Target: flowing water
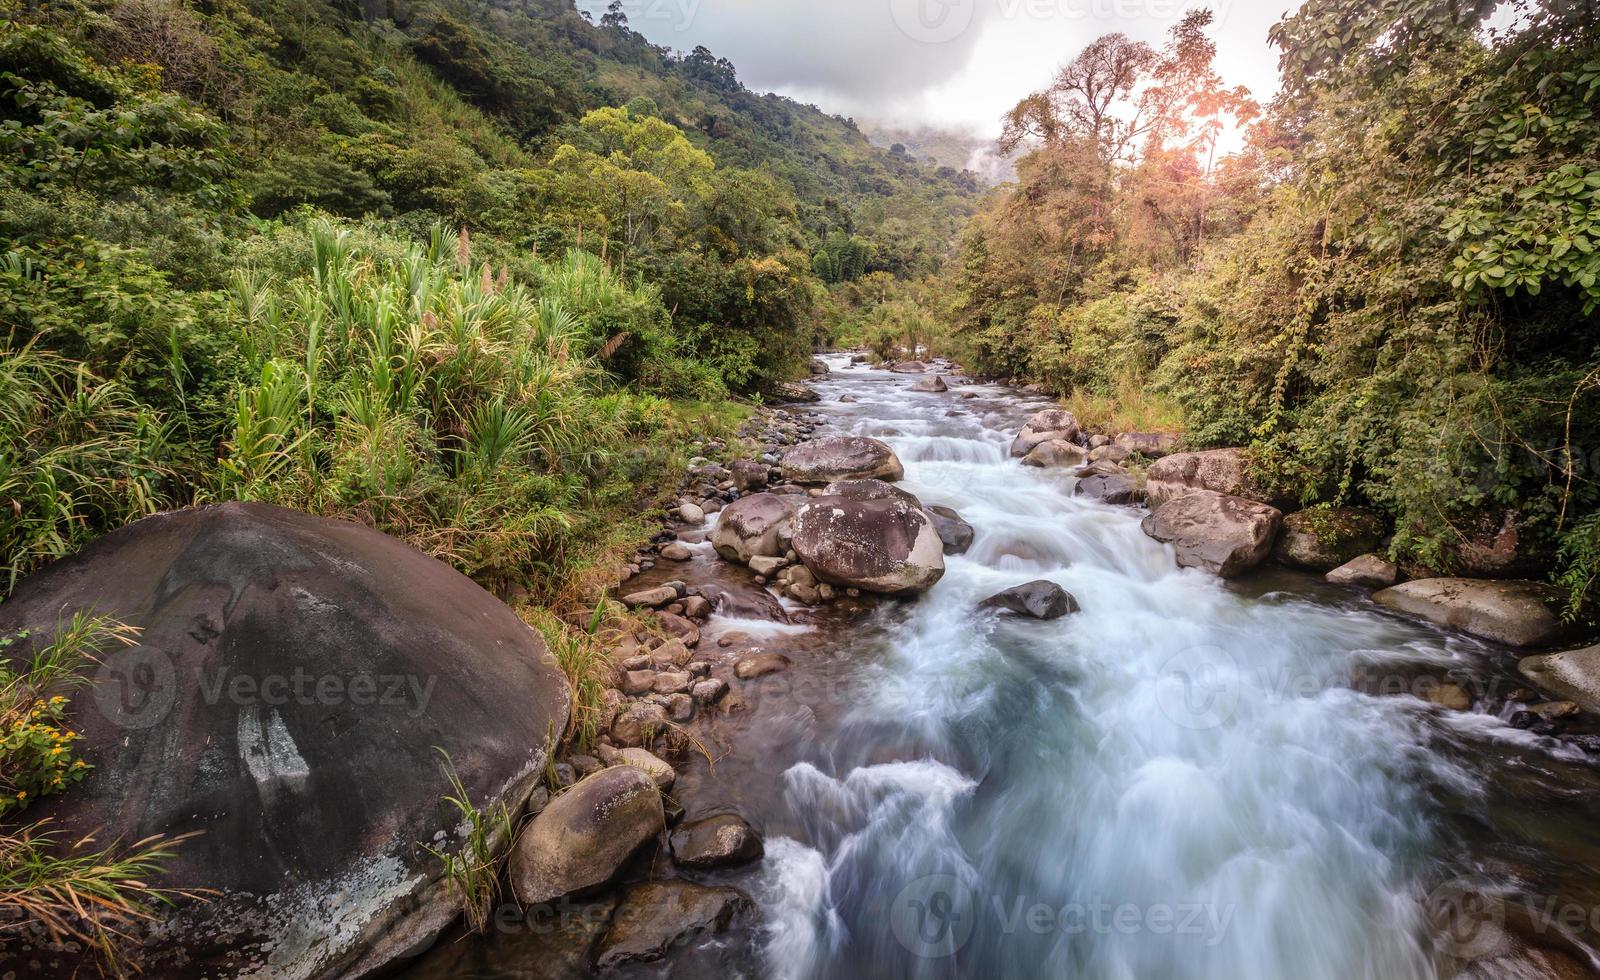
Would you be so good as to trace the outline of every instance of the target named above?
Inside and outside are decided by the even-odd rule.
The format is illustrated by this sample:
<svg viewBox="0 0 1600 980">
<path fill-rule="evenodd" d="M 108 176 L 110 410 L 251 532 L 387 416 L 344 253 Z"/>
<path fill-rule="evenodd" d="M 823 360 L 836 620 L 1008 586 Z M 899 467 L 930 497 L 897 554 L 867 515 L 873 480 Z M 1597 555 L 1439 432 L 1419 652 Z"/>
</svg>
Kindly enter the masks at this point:
<svg viewBox="0 0 1600 980">
<path fill-rule="evenodd" d="M 1023 468 L 1006 453 L 1017 427 L 1043 403 L 994 386 L 953 387 L 949 394 L 909 393 L 912 378 L 859 368 L 832 356 L 833 376 L 819 383 L 828 430 L 883 438 L 905 462 L 904 489 L 957 510 L 977 531 L 973 545 L 926 595 L 819 622 L 825 642 L 785 673 L 745 685 L 714 767 L 697 760 L 684 769 L 677 790 L 692 816 L 735 809 L 768 834 L 761 865 L 700 878 L 738 885 L 758 901 L 760 920 L 642 971 L 651 975 L 779 977 L 1376 978 L 1591 975 L 1600 908 L 1600 780 L 1584 745 L 1513 728 L 1505 694 L 1518 685 L 1510 652 L 1380 614 L 1364 596 L 1329 588 L 1313 577 L 1269 569 L 1235 584 L 1176 567 L 1171 552 L 1139 531 L 1140 511 L 1074 498 L 1069 473 Z M 1043 577 L 1073 593 L 1082 611 L 1050 623 L 977 612 L 976 602 L 1001 589 Z M 1478 694 L 1476 712 L 1448 712 L 1413 694 L 1445 679 Z M 794 629 L 768 637 L 776 647 L 795 642 Z M 694 562 L 724 575 L 708 552 Z"/>
<path fill-rule="evenodd" d="M 1074 498 L 1068 474 L 1020 467 L 1006 449 L 1030 406 L 1000 389 L 973 386 L 942 395 L 907 392 L 912 379 L 854 368 L 833 357 L 834 373 L 823 409 L 835 430 L 885 439 L 907 466 L 902 485 L 928 504 L 954 506 L 978 533 L 934 589 L 865 633 L 841 711 L 782 775 L 780 817 L 793 831 L 772 841 L 757 892 L 766 915 L 764 968 L 772 977 L 965 976 L 1398 978 L 1436 976 L 1452 953 L 1467 962 L 1507 952 L 1493 927 L 1442 935 L 1434 912 L 1460 891 L 1508 902 L 1569 876 L 1564 904 L 1586 887 L 1594 861 L 1594 772 L 1581 749 L 1514 729 L 1493 714 L 1453 715 L 1398 691 L 1425 690 L 1418 679 L 1450 677 L 1487 692 L 1514 662 L 1504 652 L 1378 614 L 1363 598 L 1319 588 L 1309 575 L 1236 587 L 1176 566 L 1170 551 L 1139 531 L 1140 511 Z M 975 611 L 977 601 L 1006 587 L 1043 577 L 1076 596 L 1082 611 L 1054 622 L 1023 621 Z M 1542 818 L 1518 814 L 1517 792 L 1537 796 Z"/>
</svg>

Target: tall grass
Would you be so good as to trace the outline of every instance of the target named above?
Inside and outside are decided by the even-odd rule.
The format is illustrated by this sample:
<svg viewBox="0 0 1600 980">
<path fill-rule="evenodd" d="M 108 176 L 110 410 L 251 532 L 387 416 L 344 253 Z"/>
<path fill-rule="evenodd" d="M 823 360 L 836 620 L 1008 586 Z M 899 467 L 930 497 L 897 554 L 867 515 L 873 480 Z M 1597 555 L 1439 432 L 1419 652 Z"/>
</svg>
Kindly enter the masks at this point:
<svg viewBox="0 0 1600 980">
<path fill-rule="evenodd" d="M 1182 432 L 1185 428 L 1182 407 L 1173 399 L 1147 386 L 1132 382 L 1119 383 L 1113 393 L 1099 393 L 1080 388 L 1072 391 L 1062 401 L 1063 407 L 1072 412 L 1085 429 L 1092 432 L 1112 434 L 1131 431 L 1167 431 Z"/>
</svg>

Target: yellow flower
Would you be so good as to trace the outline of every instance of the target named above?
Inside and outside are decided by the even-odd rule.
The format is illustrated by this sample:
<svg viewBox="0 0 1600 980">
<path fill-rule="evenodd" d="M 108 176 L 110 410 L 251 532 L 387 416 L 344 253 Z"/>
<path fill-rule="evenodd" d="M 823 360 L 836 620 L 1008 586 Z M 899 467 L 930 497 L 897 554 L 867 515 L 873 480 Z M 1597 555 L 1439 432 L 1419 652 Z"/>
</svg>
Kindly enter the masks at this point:
<svg viewBox="0 0 1600 980">
<path fill-rule="evenodd" d="M 16 794 L 16 799 L 20 801 L 24 799 L 27 795 L 26 791 L 21 791 Z"/>
</svg>

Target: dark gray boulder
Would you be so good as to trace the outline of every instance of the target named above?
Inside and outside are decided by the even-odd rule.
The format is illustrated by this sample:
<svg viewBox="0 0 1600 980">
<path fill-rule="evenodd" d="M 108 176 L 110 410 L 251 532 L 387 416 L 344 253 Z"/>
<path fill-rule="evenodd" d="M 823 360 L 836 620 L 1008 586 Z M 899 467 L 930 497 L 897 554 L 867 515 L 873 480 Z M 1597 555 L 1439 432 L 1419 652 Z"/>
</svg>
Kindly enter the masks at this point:
<svg viewBox="0 0 1600 980">
<path fill-rule="evenodd" d="M 26 628 L 47 635 L 63 616 L 89 609 L 143 629 L 138 647 L 111 652 L 73 702 L 91 777 L 28 814 L 49 818 L 68 839 L 93 832 L 103 842 L 202 831 L 181 845 L 152 885 L 219 891 L 210 903 L 183 903 L 160 927 L 142 955 L 149 975 L 177 977 L 258 972 L 298 979 L 364 974 L 427 946 L 459 913 L 459 903 L 420 844 L 457 847 L 457 822 L 439 802 L 451 790 L 439 765 L 447 752 L 473 804 L 520 810 L 544 769 L 547 732 L 564 730 L 569 712 L 568 685 L 539 637 L 502 603 L 449 567 L 362 525 L 251 503 L 232 503 L 160 514 L 132 524 L 24 581 L 0 610 L 0 633 Z"/>
<path fill-rule="evenodd" d="M 1009 588 L 980 602 L 978 609 L 1000 609 L 1042 620 L 1052 620 L 1079 611 L 1079 606 L 1075 598 L 1058 585 L 1047 580 L 1037 580 Z"/>
<path fill-rule="evenodd" d="M 963 555 L 970 547 L 975 535 L 974 529 L 952 508 L 941 506 L 933 506 L 925 509 L 933 519 L 935 527 L 943 545 L 944 555 Z"/>
</svg>

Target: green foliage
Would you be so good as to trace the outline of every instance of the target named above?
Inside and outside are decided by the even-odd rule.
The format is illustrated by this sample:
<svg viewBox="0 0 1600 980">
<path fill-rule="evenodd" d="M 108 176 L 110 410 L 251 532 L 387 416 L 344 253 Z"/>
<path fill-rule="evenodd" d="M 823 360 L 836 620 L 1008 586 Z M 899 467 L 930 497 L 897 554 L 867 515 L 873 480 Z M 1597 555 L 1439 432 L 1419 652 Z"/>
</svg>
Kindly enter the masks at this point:
<svg viewBox="0 0 1600 980">
<path fill-rule="evenodd" d="M 1281 47 L 1286 91 L 1241 154 L 1211 167 L 1201 150 L 1147 137 L 1120 169 L 1092 165 L 1125 152 L 1126 115 L 1100 127 L 1068 91 L 1017 108 L 1015 130 L 1037 148 L 1018 163 L 1018 191 L 998 194 L 965 234 L 956 286 L 960 352 L 979 370 L 1029 377 L 1073 396 L 1177 402 L 1194 446 L 1251 445 L 1264 477 L 1315 500 L 1354 500 L 1388 515 L 1395 554 L 1444 570 L 1460 565 L 1467 544 L 1513 515 L 1522 554 L 1558 567 L 1578 606 L 1595 588 L 1592 516 L 1600 506 L 1600 483 L 1587 463 L 1600 439 L 1598 323 L 1600 128 L 1592 107 L 1600 84 L 1600 36 L 1574 7 L 1532 4 L 1514 30 L 1480 35 L 1476 29 L 1493 5 L 1312 0 L 1272 31 Z"/>
</svg>

